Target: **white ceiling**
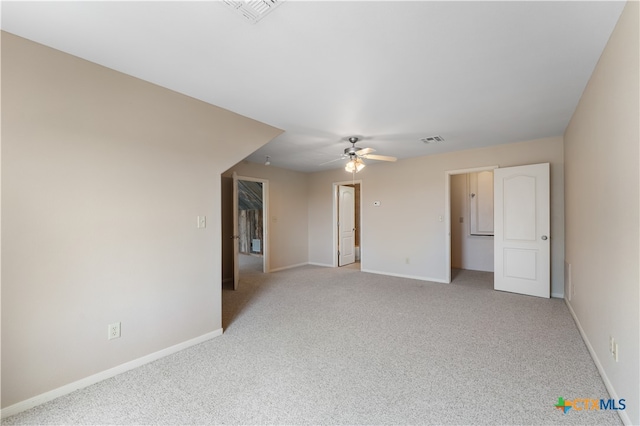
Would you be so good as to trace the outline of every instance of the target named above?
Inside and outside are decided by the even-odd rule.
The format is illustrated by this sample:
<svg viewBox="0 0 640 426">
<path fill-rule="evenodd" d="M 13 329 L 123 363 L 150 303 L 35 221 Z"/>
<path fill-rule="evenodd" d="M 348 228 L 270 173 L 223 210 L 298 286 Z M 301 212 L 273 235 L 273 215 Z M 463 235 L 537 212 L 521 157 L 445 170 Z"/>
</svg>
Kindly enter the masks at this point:
<svg viewBox="0 0 640 426">
<path fill-rule="evenodd" d="M 624 2 L 492 2 L 366 1 L 342 2 L 288 0 L 256 24 L 251 24 L 221 2 L 2 2 L 1 23 L 4 30 L 236 112 L 286 131 L 247 159 L 262 163 L 269 154 L 272 165 L 303 171 L 314 171 L 342 167 L 342 162 L 318 165 L 338 157 L 347 146 L 346 137 L 357 135 L 365 138 L 358 146 L 375 148 L 379 154 L 403 158 L 561 135 L 624 6 Z M 440 134 L 446 142 L 426 145 L 419 138 Z"/>
</svg>

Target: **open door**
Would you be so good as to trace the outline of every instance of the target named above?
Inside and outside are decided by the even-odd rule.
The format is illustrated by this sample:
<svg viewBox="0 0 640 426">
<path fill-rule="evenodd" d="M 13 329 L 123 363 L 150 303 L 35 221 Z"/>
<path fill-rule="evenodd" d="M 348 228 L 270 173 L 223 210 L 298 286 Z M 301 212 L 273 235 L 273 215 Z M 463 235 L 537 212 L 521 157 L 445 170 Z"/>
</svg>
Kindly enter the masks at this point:
<svg viewBox="0 0 640 426">
<path fill-rule="evenodd" d="M 339 246 L 338 266 L 342 266 L 355 263 L 355 188 L 353 187 L 340 185 L 338 188 L 338 211 L 339 217 L 338 224 Z"/>
<path fill-rule="evenodd" d="M 494 169 L 494 217 L 495 221 L 494 250 L 494 289 L 504 291 L 547 298 L 550 297 L 550 210 L 549 183 L 549 163 Z"/>
<path fill-rule="evenodd" d="M 236 290 L 238 289 L 239 277 L 239 238 L 240 238 L 238 226 L 238 177 L 236 172 L 233 172 L 233 195 L 233 233 L 232 237 L 233 241 L 233 262 L 234 266 L 233 271 L 233 289 Z"/>
<path fill-rule="evenodd" d="M 240 275 L 242 271 L 241 264 L 241 252 L 261 257 L 260 272 L 265 273 L 270 272 L 269 253 L 269 206 L 269 181 L 265 179 L 238 175 L 234 172 L 232 176 L 232 210 L 233 229 L 231 238 L 233 239 L 233 289 L 238 290 Z M 253 272 L 259 272 L 254 262 L 251 267 Z M 261 210 L 261 217 L 255 217 L 255 210 Z M 246 213 L 241 216 L 240 211 Z"/>
</svg>

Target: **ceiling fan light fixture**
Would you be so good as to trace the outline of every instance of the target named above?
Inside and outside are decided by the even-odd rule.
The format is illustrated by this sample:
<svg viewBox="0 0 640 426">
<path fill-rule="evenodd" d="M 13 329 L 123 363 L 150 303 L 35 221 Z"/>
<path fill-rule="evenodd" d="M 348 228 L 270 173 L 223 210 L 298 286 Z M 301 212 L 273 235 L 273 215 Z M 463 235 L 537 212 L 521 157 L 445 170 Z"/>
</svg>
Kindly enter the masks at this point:
<svg viewBox="0 0 640 426">
<path fill-rule="evenodd" d="M 359 158 L 353 158 L 345 165 L 345 170 L 350 173 L 357 173 L 362 170 L 365 166 L 365 163 Z"/>
</svg>

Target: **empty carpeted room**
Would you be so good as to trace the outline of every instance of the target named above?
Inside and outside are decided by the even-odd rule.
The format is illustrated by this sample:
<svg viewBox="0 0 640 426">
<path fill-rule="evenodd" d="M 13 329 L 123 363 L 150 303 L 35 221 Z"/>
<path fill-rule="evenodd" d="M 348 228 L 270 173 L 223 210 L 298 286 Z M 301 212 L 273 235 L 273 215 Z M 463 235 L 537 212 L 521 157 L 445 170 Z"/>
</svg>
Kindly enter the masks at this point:
<svg viewBox="0 0 640 426">
<path fill-rule="evenodd" d="M 1 2 L 1 418 L 8 424 L 640 424 L 640 4 L 636 1 L 499 2 L 227 0 L 187 2 Z"/>
</svg>

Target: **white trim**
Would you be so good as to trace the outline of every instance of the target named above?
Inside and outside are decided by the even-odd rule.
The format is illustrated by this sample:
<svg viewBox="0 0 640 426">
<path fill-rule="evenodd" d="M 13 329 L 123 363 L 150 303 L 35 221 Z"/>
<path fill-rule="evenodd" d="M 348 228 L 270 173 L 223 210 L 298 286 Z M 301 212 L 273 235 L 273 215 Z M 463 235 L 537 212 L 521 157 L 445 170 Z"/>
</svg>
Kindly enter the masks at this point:
<svg viewBox="0 0 640 426">
<path fill-rule="evenodd" d="M 399 274 L 380 271 L 371 270 L 367 269 L 361 269 L 361 272 L 365 272 L 370 273 L 395 277 L 411 279 L 431 282 L 438 283 L 443 283 L 448 284 L 447 280 L 442 279 L 427 277 L 416 276 L 403 274 Z"/>
<path fill-rule="evenodd" d="M 451 283 L 451 193 L 450 184 L 451 175 L 466 174 L 470 173 L 496 169 L 500 167 L 496 165 L 497 166 L 488 166 L 473 168 L 451 170 L 445 171 L 445 210 L 444 214 L 445 228 L 445 248 L 444 246 L 446 261 L 445 259 L 446 275 L 446 283 Z"/>
<path fill-rule="evenodd" d="M 564 299 L 564 293 L 551 293 L 551 297 L 553 298 Z"/>
<path fill-rule="evenodd" d="M 602 365 L 595 351 L 579 321 L 578 318 L 573 309 L 570 302 L 565 299 L 564 300 L 584 342 L 593 360 L 609 394 L 612 399 L 618 400 L 619 398 Z M 631 425 L 633 424 L 626 411 L 617 411 L 622 421 L 626 425 Z"/>
<path fill-rule="evenodd" d="M 222 335 L 223 328 L 216 330 L 186 341 L 136 359 L 79 380 L 28 399 L 9 406 L 1 410 L 1 418 L 8 417 L 45 403 L 78 390 L 92 385 L 125 372 L 139 367 L 203 342 Z"/>
<path fill-rule="evenodd" d="M 299 267 L 308 265 L 310 263 L 306 262 L 303 262 L 305 263 L 301 263 L 287 266 L 271 269 L 271 270 L 267 272 L 277 272 L 285 270 L 287 270 Z"/>
</svg>

